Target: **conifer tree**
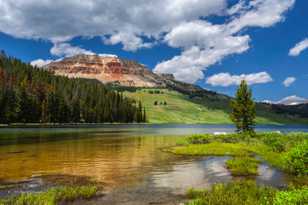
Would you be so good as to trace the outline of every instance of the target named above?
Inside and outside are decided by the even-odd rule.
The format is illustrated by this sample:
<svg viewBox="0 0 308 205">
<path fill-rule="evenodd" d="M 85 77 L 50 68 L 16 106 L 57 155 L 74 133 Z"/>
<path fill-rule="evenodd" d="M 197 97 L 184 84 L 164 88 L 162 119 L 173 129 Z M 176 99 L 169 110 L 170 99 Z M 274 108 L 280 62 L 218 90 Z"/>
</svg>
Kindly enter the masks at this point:
<svg viewBox="0 0 308 205">
<path fill-rule="evenodd" d="M 70 79 L 66 77 L 56 76 L 45 70 L 37 68 L 13 58 L 8 57 L 3 53 L 0 52 L 0 123 L 35 123 L 39 122 L 48 123 L 59 123 L 82 122 L 90 123 L 113 122 L 142 122 L 146 120 L 145 111 L 143 113 L 141 101 L 139 104 L 120 93 L 109 90 L 102 84 L 96 80 L 76 79 Z"/>
<path fill-rule="evenodd" d="M 237 132 L 242 133 L 254 134 L 255 119 L 256 115 L 256 111 L 255 104 L 252 98 L 252 92 L 245 81 L 243 80 L 240 85 L 236 93 L 235 99 L 231 101 L 231 105 L 232 111 L 230 115 L 231 120 L 235 123 L 237 130 Z"/>
</svg>

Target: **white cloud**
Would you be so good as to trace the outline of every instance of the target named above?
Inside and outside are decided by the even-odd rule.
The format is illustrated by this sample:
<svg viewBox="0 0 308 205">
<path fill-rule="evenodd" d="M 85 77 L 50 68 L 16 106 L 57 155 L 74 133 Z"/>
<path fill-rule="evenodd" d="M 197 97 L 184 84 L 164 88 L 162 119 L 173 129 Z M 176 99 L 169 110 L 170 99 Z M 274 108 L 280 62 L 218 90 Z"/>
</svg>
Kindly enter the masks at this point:
<svg viewBox="0 0 308 205">
<path fill-rule="evenodd" d="M 268 83 L 273 81 L 272 77 L 266 72 L 260 72 L 258 73 L 246 74 L 236 75 L 232 75 L 228 73 L 222 73 L 216 74 L 206 79 L 206 83 L 209 84 L 213 86 L 220 86 L 227 87 L 233 85 L 238 85 L 240 84 L 242 80 L 244 80 L 250 85 L 257 84 L 261 84 Z"/>
<path fill-rule="evenodd" d="M 135 51 L 141 48 L 150 48 L 154 45 L 151 43 L 143 43 L 143 42 L 142 38 L 138 37 L 137 36 L 133 34 L 123 33 L 118 33 L 113 35 L 109 38 L 105 38 L 104 41 L 104 43 L 108 45 L 115 45 L 119 43 L 122 43 L 123 45 L 123 49 L 127 51 Z"/>
<path fill-rule="evenodd" d="M 177 79 L 186 81 L 187 82 L 195 82 L 204 77 L 203 71 L 204 71 L 210 66 L 217 63 L 227 56 L 234 54 L 239 54 L 244 52 L 249 49 L 249 45 L 250 37 L 247 35 L 240 35 L 239 32 L 249 27 L 268 27 L 283 20 L 284 19 L 283 14 L 294 5 L 295 0 L 255 0 L 248 3 L 245 1 L 241 1 L 227 11 L 227 15 L 231 15 L 231 21 L 228 23 L 218 25 L 214 25 L 204 20 L 197 20 L 188 22 L 184 22 L 175 27 L 165 36 L 165 40 L 171 47 L 182 48 L 183 52 L 178 56 L 176 56 L 169 60 L 161 62 L 155 67 L 154 71 L 160 73 L 173 73 Z M 187 75 L 192 72 L 191 76 Z"/>
<path fill-rule="evenodd" d="M 40 68 L 43 67 L 48 64 L 54 61 L 52 60 L 45 60 L 41 59 L 37 59 L 32 61 L 29 63 L 33 66 L 40 67 Z"/>
<path fill-rule="evenodd" d="M 289 55 L 290 56 L 296 56 L 300 55 L 302 51 L 306 50 L 308 47 L 308 38 L 307 38 L 302 41 L 298 43 L 291 49 L 290 48 Z"/>
<path fill-rule="evenodd" d="M 181 24 L 174 28 L 170 33 L 166 35 L 165 40 L 170 46 L 183 48 L 184 50 L 180 56 L 176 56 L 170 60 L 161 63 L 156 66 L 154 71 L 160 73 L 172 73 L 178 79 L 187 82 L 194 82 L 204 77 L 202 71 L 209 66 L 218 62 L 228 55 L 242 53 L 249 49 L 249 44 L 250 38 L 248 35 L 240 36 L 233 36 L 228 34 L 225 30 L 225 25 L 214 25 L 208 22 L 198 20 L 198 21 L 189 22 Z"/>
<path fill-rule="evenodd" d="M 162 33 L 167 32 L 176 25 L 184 21 L 189 21 L 213 14 L 221 14 L 226 7 L 226 0 L 158 0 L 116 0 L 112 1 L 108 0 L 89 0 L 85 1 L 67 0 L 6 0 L 0 2 L 0 11 L 1 15 L 0 22 L 0 31 L 13 36 L 21 38 L 56 40 L 62 42 L 77 36 L 91 37 L 96 36 L 115 36 L 116 42 L 124 44 L 124 49 L 129 50 L 148 46 L 149 44 L 144 45 L 140 36 L 153 37 L 159 38 Z M 128 39 L 133 39 L 134 43 L 130 42 Z"/>
<path fill-rule="evenodd" d="M 61 56 L 68 57 L 80 54 L 92 55 L 96 54 L 94 52 L 75 46 L 73 46 L 67 43 L 55 43 L 53 47 L 51 48 L 50 53 L 55 56 Z"/>
<path fill-rule="evenodd" d="M 240 1 L 237 10 L 240 15 L 239 17 L 234 17 L 228 26 L 233 34 L 240 31 L 244 28 L 251 27 L 269 27 L 275 24 L 284 20 L 284 13 L 290 9 L 295 4 L 295 0 L 251 0 L 248 4 L 244 4 L 243 1 Z"/>
<path fill-rule="evenodd" d="M 158 64 L 155 68 L 155 72 L 173 73 L 178 80 L 183 80 L 187 82 L 194 82 L 204 77 L 203 72 L 210 66 L 230 55 L 243 53 L 249 49 L 250 36 L 244 33 L 246 27 L 269 27 L 283 20 L 285 12 L 293 6 L 295 0 L 239 0 L 237 4 L 229 9 L 227 0 L 129 0 L 90 0 L 86 1 L 66 0 L 6 0 L 0 2 L 0 31 L 19 38 L 50 40 L 55 45 L 51 50 L 52 54 L 58 56 L 70 56 L 74 54 L 92 52 L 78 47 L 71 46 L 68 42 L 75 37 L 90 37 L 100 36 L 105 44 L 114 45 L 119 43 L 123 44 L 123 50 L 134 51 L 141 48 L 149 48 L 158 43 L 164 42 L 171 46 L 182 50 L 181 54 Z M 210 15 L 218 15 L 225 16 L 227 20 L 222 24 L 213 24 L 204 19 Z"/>
<path fill-rule="evenodd" d="M 283 81 L 283 85 L 286 87 L 288 87 L 292 85 L 296 80 L 296 78 L 294 77 L 288 77 Z"/>
</svg>

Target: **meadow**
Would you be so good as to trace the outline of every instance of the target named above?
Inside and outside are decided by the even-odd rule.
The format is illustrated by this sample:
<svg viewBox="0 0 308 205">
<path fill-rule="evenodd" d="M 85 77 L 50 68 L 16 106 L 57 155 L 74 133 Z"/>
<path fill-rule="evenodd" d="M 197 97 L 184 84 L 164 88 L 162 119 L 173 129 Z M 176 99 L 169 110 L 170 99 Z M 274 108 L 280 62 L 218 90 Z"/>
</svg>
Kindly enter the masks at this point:
<svg viewBox="0 0 308 205">
<path fill-rule="evenodd" d="M 171 152 L 175 154 L 197 156 L 231 156 L 226 163 L 226 167 L 234 177 L 242 177 L 228 184 L 216 184 L 209 190 L 196 190 L 192 189 L 188 191 L 187 195 L 192 199 L 187 205 L 221 205 L 259 204 L 290 205 L 307 204 L 308 200 L 308 134 L 304 133 L 292 133 L 288 134 L 272 133 L 259 133 L 254 136 L 248 136 L 244 134 L 236 134 L 220 135 L 216 136 L 207 134 L 205 135 L 194 135 L 180 141 L 177 146 L 167 149 Z M 258 166 L 261 161 L 264 161 L 281 170 L 282 170 L 294 179 L 287 189 L 281 190 L 269 187 L 259 186 L 253 181 L 251 181 L 251 176 L 258 176 Z M 244 178 L 250 175 L 249 179 Z"/>
<path fill-rule="evenodd" d="M 221 96 L 209 96 L 201 98 L 198 97 L 192 98 L 179 92 L 167 89 L 137 89 L 124 91 L 124 95 L 125 95 L 143 103 L 146 109 L 147 121 L 149 123 L 171 123 L 194 124 L 232 124 L 232 123 L 229 117 L 230 110 L 229 101 Z M 275 113 L 268 111 L 263 105 L 257 104 L 257 117 L 256 122 L 259 124 L 308 124 L 308 119 L 302 119 Z"/>
</svg>

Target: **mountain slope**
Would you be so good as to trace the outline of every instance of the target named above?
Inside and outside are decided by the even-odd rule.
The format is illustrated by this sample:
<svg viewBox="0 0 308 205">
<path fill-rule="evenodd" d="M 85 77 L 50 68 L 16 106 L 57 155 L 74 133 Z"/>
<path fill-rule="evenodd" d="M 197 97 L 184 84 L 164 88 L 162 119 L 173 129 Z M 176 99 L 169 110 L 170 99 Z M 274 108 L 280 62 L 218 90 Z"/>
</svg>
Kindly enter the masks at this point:
<svg viewBox="0 0 308 205">
<path fill-rule="evenodd" d="M 61 75 L 73 78 L 80 77 L 78 78 L 96 79 L 105 84 L 111 83 L 116 85 L 132 87 L 165 87 L 164 78 L 151 72 L 151 71 L 144 66 L 133 61 L 121 59 L 115 56 L 82 55 L 77 55 L 72 57 L 66 58 L 60 61 L 52 62 L 45 67 L 50 71 L 57 75 Z"/>
<path fill-rule="evenodd" d="M 232 98 L 228 96 L 204 89 L 198 86 L 178 81 L 174 79 L 173 75 L 167 74 L 155 74 L 144 66 L 134 61 L 124 60 L 114 56 L 78 55 L 77 56 L 66 58 L 60 61 L 54 62 L 46 66 L 47 69 L 57 75 L 63 75 L 72 78 L 78 77 L 98 80 L 112 88 L 118 90 L 138 90 L 135 92 L 126 92 L 125 94 L 145 103 L 149 116 L 150 122 L 167 122 L 190 123 L 230 123 L 228 115 L 230 111 L 229 103 Z M 308 123 L 308 105 L 294 106 L 289 106 L 261 103 L 257 103 L 258 123 Z M 165 89 L 164 94 L 151 94 L 141 88 L 153 89 L 154 88 Z M 164 107 L 154 106 L 155 99 L 161 102 L 165 97 L 168 105 Z M 166 89 L 170 89 L 167 93 Z"/>
<path fill-rule="evenodd" d="M 128 91 L 124 92 L 125 95 L 138 100 L 142 101 L 147 111 L 147 118 L 149 123 L 184 123 L 191 124 L 196 123 L 219 124 L 231 124 L 229 117 L 230 110 L 229 105 L 229 101 L 223 95 L 222 98 L 219 94 L 210 96 L 209 95 L 202 97 L 191 97 L 185 94 L 173 90 L 163 89 L 138 89 L 135 91 Z M 308 119 L 288 114 L 274 112 L 268 105 L 261 104 L 257 104 L 257 123 L 264 124 L 308 124 Z M 158 105 L 154 105 L 156 101 Z"/>
</svg>

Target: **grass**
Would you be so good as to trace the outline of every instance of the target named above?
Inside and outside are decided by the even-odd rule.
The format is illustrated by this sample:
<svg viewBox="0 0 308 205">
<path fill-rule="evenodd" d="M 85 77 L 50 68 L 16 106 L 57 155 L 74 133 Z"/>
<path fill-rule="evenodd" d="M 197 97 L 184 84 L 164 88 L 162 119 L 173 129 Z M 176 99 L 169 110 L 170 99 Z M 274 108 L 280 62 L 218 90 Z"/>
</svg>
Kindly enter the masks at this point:
<svg viewBox="0 0 308 205">
<path fill-rule="evenodd" d="M 235 157 L 235 158 L 228 160 L 227 159 L 226 165 L 227 167 L 230 171 L 233 176 L 250 176 L 257 175 L 258 173 L 258 169 L 259 161 L 252 157 Z"/>
<path fill-rule="evenodd" d="M 194 190 L 192 189 L 188 191 L 187 196 L 193 200 L 189 201 L 186 205 L 302 205 L 307 204 L 308 200 L 308 187 L 303 187 L 299 189 L 292 189 L 281 191 L 273 188 L 262 186 L 258 186 L 255 182 L 251 181 L 245 181 L 241 180 L 227 184 L 217 184 L 213 186 L 211 190 Z"/>
<path fill-rule="evenodd" d="M 77 199 L 89 199 L 93 197 L 97 194 L 98 189 L 96 186 L 90 185 L 88 186 L 65 187 L 52 188 L 46 191 L 47 192 L 35 193 L 25 193 L 18 196 L 7 199 L 0 200 L 0 205 L 56 205 L 61 202 L 68 201 L 73 201 Z"/>
<path fill-rule="evenodd" d="M 249 155 L 249 150 L 246 149 L 244 144 L 236 143 L 235 144 L 231 143 L 211 142 L 213 143 L 203 144 L 191 144 L 184 146 L 180 146 L 172 147 L 169 151 L 175 154 L 185 155 L 204 156 L 245 156 Z"/>
<path fill-rule="evenodd" d="M 138 90 L 135 92 L 125 92 L 124 94 L 137 100 L 141 100 L 147 111 L 147 115 L 149 123 L 184 123 L 188 124 L 201 123 L 205 123 L 212 124 L 216 123 L 223 124 L 231 124 L 227 113 L 221 110 L 215 109 L 210 109 L 205 106 L 195 103 L 189 100 L 189 97 L 178 92 L 165 89 L 161 89 L 162 94 L 150 94 L 148 89 L 144 89 L 142 90 Z M 160 102 L 166 102 L 168 105 L 160 105 Z M 154 105 L 154 101 L 158 101 L 158 105 Z"/>
<path fill-rule="evenodd" d="M 166 89 L 138 89 L 135 91 L 126 91 L 123 93 L 127 96 L 141 101 L 146 108 L 148 120 L 149 123 L 177 123 L 194 124 L 198 123 L 213 124 L 231 124 L 229 116 L 229 101 L 226 99 L 213 96 L 192 99 L 188 96 L 175 91 L 173 91 Z M 267 111 L 262 106 L 258 106 L 259 108 L 257 112 L 257 123 L 262 124 L 307 124 L 308 120 L 296 118 L 289 116 L 285 116 Z M 157 101 L 158 105 L 154 105 L 155 101 Z M 152 91 L 159 91 L 159 93 L 151 92 Z M 163 105 L 165 101 L 168 105 Z"/>
<path fill-rule="evenodd" d="M 199 156 L 234 156 L 235 158 L 228 161 L 227 164 L 228 167 L 234 175 L 245 175 L 245 170 L 247 175 L 255 173 L 256 169 L 257 161 L 250 156 L 253 155 L 257 155 L 274 166 L 278 168 L 294 175 L 303 176 L 307 178 L 308 172 L 308 134 L 300 133 L 293 133 L 284 135 L 275 133 L 261 133 L 252 138 L 247 136 L 234 134 L 217 136 L 211 135 L 196 135 L 186 138 L 186 143 L 181 142 L 182 145 L 180 145 L 170 148 L 169 151 L 175 154 Z"/>
</svg>

